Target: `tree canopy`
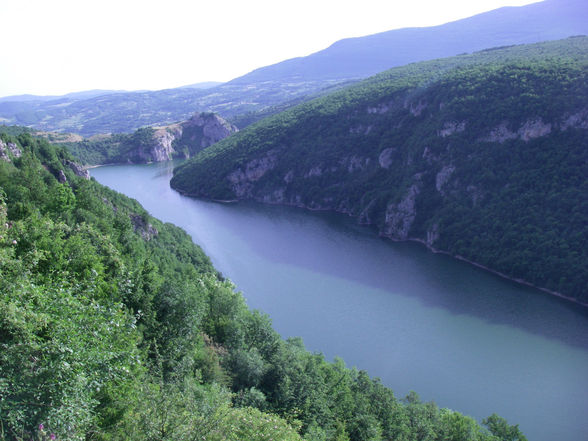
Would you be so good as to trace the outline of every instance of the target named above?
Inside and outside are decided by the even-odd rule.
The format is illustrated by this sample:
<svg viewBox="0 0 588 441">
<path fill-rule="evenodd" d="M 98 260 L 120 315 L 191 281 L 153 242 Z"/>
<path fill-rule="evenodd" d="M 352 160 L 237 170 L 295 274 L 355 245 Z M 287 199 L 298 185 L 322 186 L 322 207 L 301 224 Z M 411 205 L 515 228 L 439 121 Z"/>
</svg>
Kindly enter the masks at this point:
<svg viewBox="0 0 588 441">
<path fill-rule="evenodd" d="M 415 393 L 402 400 L 365 372 L 347 368 L 342 360 L 327 362 L 321 354 L 308 353 L 299 339 L 283 340 L 272 327 L 268 315 L 249 309 L 240 293 L 214 269 L 208 258 L 183 230 L 152 218 L 137 202 L 76 174 L 68 167 L 72 159 L 67 150 L 25 133 L 17 136 L 2 134 L 0 140 L 16 149 L 0 162 L 0 436 L 8 440 L 246 440 L 408 440 L 509 440 L 514 429 L 497 416 L 488 417 L 488 430 L 473 419 L 419 400 Z"/>
</svg>

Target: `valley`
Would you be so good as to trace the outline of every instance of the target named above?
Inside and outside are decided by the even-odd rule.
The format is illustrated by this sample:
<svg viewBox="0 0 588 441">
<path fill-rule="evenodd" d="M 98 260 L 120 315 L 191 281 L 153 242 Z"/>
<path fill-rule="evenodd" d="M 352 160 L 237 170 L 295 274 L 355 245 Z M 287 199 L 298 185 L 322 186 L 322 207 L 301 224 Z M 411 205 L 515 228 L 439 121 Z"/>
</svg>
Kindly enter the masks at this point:
<svg viewBox="0 0 588 441">
<path fill-rule="evenodd" d="M 588 103 L 588 37 L 577 37 L 564 40 L 483 51 L 474 54 L 413 64 L 390 70 L 341 91 L 301 105 L 264 120 L 220 142 L 175 169 L 170 185 L 184 194 L 218 200 L 248 200 L 343 212 L 356 218 L 359 223 L 375 225 L 381 234 L 394 240 L 416 240 L 432 249 L 475 263 L 510 277 L 583 303 L 587 303 L 588 260 L 586 243 L 588 219 L 586 200 Z"/>
<path fill-rule="evenodd" d="M 357 225 L 351 218 L 340 214 L 308 211 L 299 208 L 251 203 L 222 204 L 184 197 L 169 188 L 172 163 L 146 165 L 101 167 L 92 170 L 92 175 L 100 182 L 138 200 L 155 216 L 183 227 L 211 258 L 215 267 L 232 280 L 243 294 L 249 306 L 269 313 L 276 330 L 285 338 L 301 335 L 309 350 L 324 353 L 327 358 L 341 357 L 349 365 L 364 369 L 378 377 L 400 397 L 417 390 L 421 398 L 481 418 L 494 411 L 511 421 L 516 421 L 529 440 L 548 441 L 556 438 L 581 441 L 588 428 L 579 423 L 587 409 L 582 391 L 587 387 L 583 368 L 588 362 L 586 309 L 542 292 L 509 282 L 446 256 L 432 254 L 418 244 L 396 243 L 380 238 L 372 228 Z"/>
<path fill-rule="evenodd" d="M 489 0 L 488 5 L 455 1 L 320 3 L 305 0 L 289 5 L 266 2 L 104 2 L 94 5 L 36 0 L 0 4 L 7 39 L 0 80 L 0 136 L 0 441 L 585 441 L 588 437 L 588 289 L 588 10 L 584 0 Z"/>
</svg>

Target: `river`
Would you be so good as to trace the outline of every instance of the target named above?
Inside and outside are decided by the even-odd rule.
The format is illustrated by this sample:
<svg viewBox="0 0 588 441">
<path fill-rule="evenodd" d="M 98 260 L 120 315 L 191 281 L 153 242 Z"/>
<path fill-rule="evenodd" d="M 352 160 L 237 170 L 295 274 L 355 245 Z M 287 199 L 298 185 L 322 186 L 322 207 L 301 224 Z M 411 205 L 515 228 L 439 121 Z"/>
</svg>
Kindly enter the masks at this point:
<svg viewBox="0 0 588 441">
<path fill-rule="evenodd" d="M 154 217 L 183 227 L 209 256 L 218 270 L 233 281 L 246 298 L 249 306 L 269 314 L 277 331 L 284 337 L 301 336 L 310 351 L 324 353 L 328 360 L 340 355 L 348 366 L 366 370 L 372 376 L 378 377 L 401 398 L 413 389 L 424 400 L 468 414 L 480 420 L 494 412 L 519 425 L 530 441 L 587 441 L 588 434 L 588 309 L 532 288 L 522 286 L 446 256 L 431 253 L 416 243 L 396 243 L 379 237 L 374 230 L 356 225 L 352 219 L 342 215 L 250 203 L 221 204 L 184 197 L 169 188 L 172 163 L 160 163 L 150 165 L 110 166 L 93 169 L 91 173 L 98 181 L 139 201 Z"/>
</svg>

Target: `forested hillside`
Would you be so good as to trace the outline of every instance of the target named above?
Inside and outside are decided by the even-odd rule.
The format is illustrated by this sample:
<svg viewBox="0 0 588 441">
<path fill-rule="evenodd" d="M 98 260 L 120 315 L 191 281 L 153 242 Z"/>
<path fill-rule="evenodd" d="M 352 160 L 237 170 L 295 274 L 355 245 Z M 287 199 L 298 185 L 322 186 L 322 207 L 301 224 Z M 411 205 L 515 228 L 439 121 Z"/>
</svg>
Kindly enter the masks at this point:
<svg viewBox="0 0 588 441">
<path fill-rule="evenodd" d="M 91 166 L 109 164 L 136 164 L 166 161 L 178 158 L 188 158 L 205 148 L 239 130 L 215 113 L 195 113 L 190 119 L 166 126 L 154 127 L 143 127 L 129 134 L 122 133 L 102 135 L 98 135 L 85 139 L 78 135 L 58 132 L 44 132 L 22 126 L 0 126 L 0 133 L 8 134 L 17 136 L 24 133 L 44 138 L 53 144 L 58 144 L 65 147 L 76 159 L 81 166 Z"/>
<path fill-rule="evenodd" d="M 0 439 L 5 440 L 269 440 L 379 440 L 524 440 L 518 429 L 494 414 L 485 420 L 486 430 L 470 417 L 420 401 L 414 393 L 402 400 L 364 372 L 346 368 L 343 361 L 327 362 L 322 355 L 308 353 L 299 339 L 282 340 L 264 314 L 248 309 L 241 294 L 213 268 L 209 260 L 183 230 L 152 218 L 137 202 L 74 173 L 78 169 L 67 150 L 25 133 L 18 135 L 0 134 Z"/>
<path fill-rule="evenodd" d="M 144 163 L 165 161 L 177 158 L 187 158 L 238 130 L 237 128 L 214 113 L 196 113 L 189 120 L 162 127 L 143 127 L 130 134 L 118 133 L 120 134 L 98 135 L 91 138 L 72 142 L 63 142 L 59 140 L 59 134 L 49 133 L 49 139 L 56 136 L 59 144 L 64 145 L 83 165 L 98 165 L 120 163 Z"/>
<path fill-rule="evenodd" d="M 478 263 L 504 275 L 588 303 L 588 168 L 588 37 L 577 37 L 559 41 L 486 50 L 477 53 L 394 68 L 356 85 L 266 119 L 213 146 L 175 170 L 171 185 L 185 194 L 223 200 L 252 199 L 265 202 L 344 212 L 357 217 L 360 222 L 377 225 L 382 235 L 398 240 L 419 240 L 431 248 Z"/>
</svg>

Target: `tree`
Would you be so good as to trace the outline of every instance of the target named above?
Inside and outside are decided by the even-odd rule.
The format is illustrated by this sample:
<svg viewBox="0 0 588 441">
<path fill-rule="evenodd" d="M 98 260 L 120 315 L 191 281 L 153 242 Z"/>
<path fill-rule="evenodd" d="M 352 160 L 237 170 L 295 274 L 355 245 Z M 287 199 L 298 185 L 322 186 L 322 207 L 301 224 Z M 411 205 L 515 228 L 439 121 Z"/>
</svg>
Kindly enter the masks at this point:
<svg viewBox="0 0 588 441">
<path fill-rule="evenodd" d="M 507 420 L 495 414 L 493 414 L 481 422 L 488 427 L 489 431 L 501 441 L 527 441 L 527 439 L 520 431 L 518 425 L 509 426 Z"/>
</svg>

